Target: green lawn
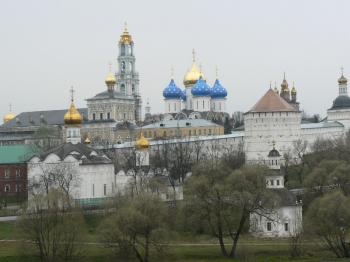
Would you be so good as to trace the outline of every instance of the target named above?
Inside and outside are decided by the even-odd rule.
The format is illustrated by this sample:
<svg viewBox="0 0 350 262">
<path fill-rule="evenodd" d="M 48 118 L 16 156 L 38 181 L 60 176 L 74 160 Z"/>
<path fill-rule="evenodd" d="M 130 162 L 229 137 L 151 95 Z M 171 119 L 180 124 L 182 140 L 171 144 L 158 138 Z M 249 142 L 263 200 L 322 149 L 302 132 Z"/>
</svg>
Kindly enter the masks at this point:
<svg viewBox="0 0 350 262">
<path fill-rule="evenodd" d="M 299 259 L 293 260 L 289 258 L 289 247 L 288 240 L 262 239 L 258 239 L 248 236 L 244 236 L 241 240 L 238 252 L 239 258 L 235 260 L 223 258 L 220 253 L 220 248 L 216 244 L 216 240 L 206 235 L 194 236 L 190 234 L 184 235 L 175 235 L 169 246 L 163 255 L 159 255 L 153 254 L 150 261 L 161 262 L 165 261 L 176 262 L 222 262 L 226 261 L 265 262 L 294 261 L 303 262 L 317 262 L 322 261 L 326 262 L 337 261 L 349 261 L 334 258 L 332 254 L 315 245 L 312 241 L 307 241 L 304 245 L 304 257 Z M 40 261 L 35 255 L 35 249 L 33 245 L 21 242 L 2 241 L 0 244 L 0 262 L 5 261 L 12 262 L 19 261 L 29 262 Z M 91 261 L 112 262 L 121 262 L 125 260 L 121 259 L 117 259 L 111 255 L 111 251 L 98 244 L 85 244 L 83 248 L 83 257 L 75 261 L 93 262 Z M 98 216 L 87 216 L 85 219 L 88 234 L 86 242 L 97 242 L 98 238 L 98 227 L 103 218 Z M 16 222 L 0 222 L 0 240 L 14 240 L 19 238 L 16 234 Z"/>
</svg>

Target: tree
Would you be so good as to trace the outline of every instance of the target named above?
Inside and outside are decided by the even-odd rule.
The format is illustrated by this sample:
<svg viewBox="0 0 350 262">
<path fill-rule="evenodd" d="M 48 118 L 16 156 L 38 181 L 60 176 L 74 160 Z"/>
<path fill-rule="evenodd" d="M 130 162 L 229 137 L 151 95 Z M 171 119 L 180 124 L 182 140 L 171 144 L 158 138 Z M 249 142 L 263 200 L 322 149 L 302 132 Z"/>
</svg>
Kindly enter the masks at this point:
<svg viewBox="0 0 350 262">
<path fill-rule="evenodd" d="M 232 128 L 232 126 L 230 122 L 228 117 L 225 117 L 224 126 L 224 134 L 231 134 Z"/>
<path fill-rule="evenodd" d="M 48 194 L 37 194 L 32 198 L 24 215 L 20 217 L 18 224 L 19 224 L 19 233 L 25 239 L 31 240 L 35 245 L 41 260 L 43 262 L 69 261 L 80 254 L 81 250 L 80 244 L 84 234 L 84 225 L 82 213 L 78 210 L 73 208 L 66 196 L 65 193 L 58 189 L 51 189 Z"/>
<path fill-rule="evenodd" d="M 73 193 L 73 190 L 79 186 L 81 179 L 77 173 L 74 162 L 55 162 L 51 163 L 43 162 L 37 163 L 31 163 L 29 168 L 36 171 L 34 177 L 29 178 L 28 185 L 28 190 L 31 196 L 37 194 L 41 195 L 49 193 L 50 189 L 55 188 L 59 188 L 65 195 L 68 200 L 69 200 Z"/>
<path fill-rule="evenodd" d="M 217 165 L 207 163 L 198 167 L 194 170 L 193 175 L 188 181 L 186 185 L 187 206 L 192 213 L 196 214 L 199 223 L 205 221 L 210 234 L 217 238 L 223 255 L 229 257 L 236 257 L 237 247 L 239 239 L 252 213 L 257 213 L 263 215 L 269 214 L 268 208 L 272 203 L 274 198 L 270 196 L 265 185 L 265 173 L 269 170 L 262 166 L 245 166 L 239 169 L 233 171 L 226 166 L 221 164 Z M 226 237 L 230 238 L 232 242 L 229 246 L 223 242 Z M 260 204 L 264 202 L 264 207 Z"/>
<path fill-rule="evenodd" d="M 312 235 L 320 239 L 328 249 L 334 253 L 338 257 L 350 257 L 350 246 L 346 239 L 350 232 L 350 199 L 344 195 L 341 191 L 334 191 L 316 199 L 312 203 L 309 208 L 306 217 L 306 224 L 304 228 Z"/>
<path fill-rule="evenodd" d="M 148 262 L 149 260 L 151 250 L 162 251 L 166 233 L 166 229 L 164 224 L 165 214 L 165 205 L 156 195 L 144 193 L 133 197 L 135 198 L 124 199 L 124 204 L 121 204 L 114 214 L 105 220 L 100 229 L 101 235 L 101 239 L 109 248 L 113 249 L 114 253 L 121 256 L 126 257 L 132 256 L 137 258 L 141 262 Z"/>
</svg>

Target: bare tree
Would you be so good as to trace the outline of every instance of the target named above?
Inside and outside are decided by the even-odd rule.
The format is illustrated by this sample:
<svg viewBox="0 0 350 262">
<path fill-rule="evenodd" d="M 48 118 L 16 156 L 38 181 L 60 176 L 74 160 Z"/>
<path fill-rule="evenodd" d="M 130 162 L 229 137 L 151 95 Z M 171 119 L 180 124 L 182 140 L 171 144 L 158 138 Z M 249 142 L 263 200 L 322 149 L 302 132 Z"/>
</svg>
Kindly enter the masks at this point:
<svg viewBox="0 0 350 262">
<path fill-rule="evenodd" d="M 70 201 L 60 189 L 50 189 L 48 194 L 38 194 L 33 197 L 29 203 L 28 208 L 23 216 L 19 220 L 19 233 L 26 239 L 28 239 L 34 242 L 39 255 L 42 262 L 69 261 L 80 254 L 82 250 L 80 243 L 83 238 L 84 228 L 82 213 L 75 209 L 72 209 Z"/>
</svg>

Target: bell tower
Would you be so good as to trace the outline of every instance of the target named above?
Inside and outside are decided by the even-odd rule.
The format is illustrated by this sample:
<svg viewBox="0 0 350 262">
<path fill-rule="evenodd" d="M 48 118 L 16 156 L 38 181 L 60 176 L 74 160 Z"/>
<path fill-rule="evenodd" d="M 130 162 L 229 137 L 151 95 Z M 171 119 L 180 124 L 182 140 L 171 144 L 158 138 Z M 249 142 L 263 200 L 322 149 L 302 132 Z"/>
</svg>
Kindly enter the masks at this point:
<svg viewBox="0 0 350 262">
<path fill-rule="evenodd" d="M 134 99 L 135 103 L 135 121 L 141 121 L 141 110 L 142 104 L 141 97 L 139 93 L 139 75 L 135 68 L 134 43 L 132 37 L 129 33 L 126 24 L 125 25 L 124 30 L 120 38 L 119 43 L 119 55 L 117 59 L 118 65 L 118 72 L 116 73 L 117 83 L 117 92 L 121 93 L 121 95 Z"/>
</svg>

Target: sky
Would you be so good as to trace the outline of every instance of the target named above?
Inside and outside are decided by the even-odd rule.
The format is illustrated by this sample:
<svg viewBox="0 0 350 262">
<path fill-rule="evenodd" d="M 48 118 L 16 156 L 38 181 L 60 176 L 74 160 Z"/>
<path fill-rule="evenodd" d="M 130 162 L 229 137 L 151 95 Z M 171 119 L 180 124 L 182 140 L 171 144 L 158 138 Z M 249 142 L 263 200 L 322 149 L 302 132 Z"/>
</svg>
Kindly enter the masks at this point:
<svg viewBox="0 0 350 262">
<path fill-rule="evenodd" d="M 219 78 L 228 91 L 227 112 L 248 111 L 268 89 L 270 81 L 280 86 L 285 71 L 290 87 L 295 82 L 301 108 L 310 114 L 317 113 L 324 116 L 338 93 L 337 79 L 340 75 L 340 68 L 344 66 L 344 74 L 350 78 L 350 0 L 244 0 L 240 1 L 234 0 L 94 0 L 0 0 L 0 112 L 2 116 L 8 112 L 10 102 L 16 114 L 25 111 L 63 109 L 69 107 L 70 87 L 74 85 L 77 107 L 86 107 L 86 99 L 106 89 L 104 79 L 108 71 L 108 64 L 112 62 L 114 71 L 117 67 L 118 41 L 126 21 L 135 44 L 136 68 L 140 75 L 140 92 L 145 105 L 148 98 L 152 113 L 164 112 L 162 90 L 170 81 L 171 67 L 174 67 L 174 79 L 179 86 L 183 87 L 183 77 L 192 64 L 192 48 L 196 50 L 197 62 L 201 64 L 208 83 L 212 85 L 215 80 L 217 66 Z"/>
</svg>

